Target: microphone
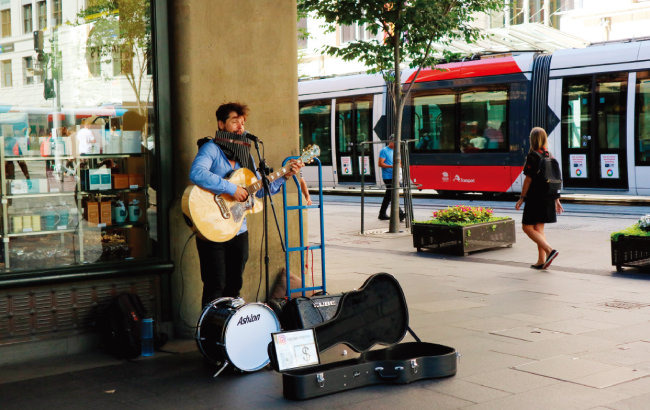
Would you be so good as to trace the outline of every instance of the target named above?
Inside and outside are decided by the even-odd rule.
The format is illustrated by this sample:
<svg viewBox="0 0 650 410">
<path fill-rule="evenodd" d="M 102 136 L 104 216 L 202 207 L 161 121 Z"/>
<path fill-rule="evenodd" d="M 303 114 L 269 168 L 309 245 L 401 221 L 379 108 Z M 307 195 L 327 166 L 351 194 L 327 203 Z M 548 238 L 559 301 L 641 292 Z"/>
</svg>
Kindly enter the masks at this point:
<svg viewBox="0 0 650 410">
<path fill-rule="evenodd" d="M 261 142 L 261 140 L 256 136 L 252 134 L 247 132 L 246 130 L 243 135 L 248 139 L 255 142 Z"/>
</svg>

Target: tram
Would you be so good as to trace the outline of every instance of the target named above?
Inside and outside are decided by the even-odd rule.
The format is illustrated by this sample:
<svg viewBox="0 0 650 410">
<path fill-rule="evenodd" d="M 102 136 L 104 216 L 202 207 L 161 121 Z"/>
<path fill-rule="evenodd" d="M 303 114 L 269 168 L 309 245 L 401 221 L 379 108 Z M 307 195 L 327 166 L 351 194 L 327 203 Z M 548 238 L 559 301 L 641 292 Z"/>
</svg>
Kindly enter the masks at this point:
<svg viewBox="0 0 650 410">
<path fill-rule="evenodd" d="M 522 170 L 529 147 L 528 134 L 533 125 L 547 129 L 551 152 L 562 164 L 563 192 L 634 195 L 650 195 L 650 40 L 592 45 L 583 49 L 567 49 L 548 54 L 528 52 L 445 64 L 421 71 L 415 82 L 404 112 L 402 139 L 409 139 L 410 176 L 416 187 L 441 192 L 519 193 L 523 182 Z M 365 182 L 379 186 L 382 181 L 376 159 L 388 132 L 391 112 L 384 82 L 380 75 L 354 75 L 299 82 L 299 115 L 301 144 L 317 143 L 320 147 L 324 186 L 359 185 L 362 170 Z M 316 181 L 317 170 L 306 166 L 303 174 L 308 182 Z M 414 75 L 414 70 L 406 70 L 401 78 L 405 88 Z"/>
</svg>

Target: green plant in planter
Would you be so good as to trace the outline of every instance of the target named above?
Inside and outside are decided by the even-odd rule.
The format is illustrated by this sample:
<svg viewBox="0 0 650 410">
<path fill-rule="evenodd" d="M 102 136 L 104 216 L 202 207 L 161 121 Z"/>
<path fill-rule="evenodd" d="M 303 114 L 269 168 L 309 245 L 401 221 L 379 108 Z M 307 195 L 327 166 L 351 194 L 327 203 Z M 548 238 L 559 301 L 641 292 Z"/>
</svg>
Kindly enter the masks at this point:
<svg viewBox="0 0 650 410">
<path fill-rule="evenodd" d="M 631 236 L 650 237 L 650 215 L 646 215 L 641 217 L 638 222 L 633 225 L 611 234 L 611 240 L 615 242 L 622 236 Z"/>
<path fill-rule="evenodd" d="M 422 223 L 453 226 L 463 226 L 509 219 L 509 217 L 494 217 L 492 208 L 474 207 L 463 205 L 456 205 L 445 209 L 433 212 L 433 218 L 427 221 L 415 221 L 418 223 Z"/>
</svg>

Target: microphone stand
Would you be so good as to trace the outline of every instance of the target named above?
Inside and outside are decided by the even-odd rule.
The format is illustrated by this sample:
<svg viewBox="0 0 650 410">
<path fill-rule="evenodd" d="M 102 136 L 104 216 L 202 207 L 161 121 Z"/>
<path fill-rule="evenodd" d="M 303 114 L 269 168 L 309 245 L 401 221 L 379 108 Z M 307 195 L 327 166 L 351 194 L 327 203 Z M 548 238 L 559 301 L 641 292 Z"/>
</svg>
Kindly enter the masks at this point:
<svg viewBox="0 0 650 410">
<path fill-rule="evenodd" d="M 270 191 L 270 184 L 268 178 L 270 171 L 264 158 L 262 158 L 259 147 L 259 139 L 256 138 L 251 140 L 253 140 L 258 159 L 258 171 L 262 179 L 264 192 L 263 199 L 263 230 L 265 250 L 264 258 L 265 270 L 265 288 L 266 296 L 265 300 L 268 300 L 269 296 L 269 273 L 270 265 L 268 233 L 268 213 L 267 202 L 270 202 L 283 253 L 286 251 L 281 233 L 275 208 L 274 203 Z"/>
</svg>

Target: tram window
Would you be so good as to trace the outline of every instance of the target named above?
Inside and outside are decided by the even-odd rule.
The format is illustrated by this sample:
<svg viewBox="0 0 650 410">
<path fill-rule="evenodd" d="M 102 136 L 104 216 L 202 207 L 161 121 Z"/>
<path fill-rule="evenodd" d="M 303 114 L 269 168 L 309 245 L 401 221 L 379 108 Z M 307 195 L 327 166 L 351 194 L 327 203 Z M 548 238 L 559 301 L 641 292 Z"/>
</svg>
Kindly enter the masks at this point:
<svg viewBox="0 0 650 410">
<path fill-rule="evenodd" d="M 314 102 L 301 105 L 299 112 L 299 121 L 300 143 L 301 147 L 305 147 L 310 144 L 315 144 L 319 146 L 321 152 L 319 159 L 323 165 L 332 165 L 331 135 L 330 131 L 331 115 L 331 104 L 328 102 Z"/>
<path fill-rule="evenodd" d="M 625 138 L 626 128 L 627 82 L 628 81 L 608 78 L 597 78 L 597 91 L 596 100 L 597 104 L 598 132 L 598 141 L 600 149 L 618 149 L 621 145 L 621 139 Z"/>
<path fill-rule="evenodd" d="M 503 150 L 507 148 L 507 112 L 506 108 L 508 97 L 506 90 L 495 90 L 493 91 L 474 91 L 461 94 L 460 99 L 460 152 L 476 152 L 494 150 Z"/>
<path fill-rule="evenodd" d="M 636 125 L 636 163 L 640 165 L 650 165 L 650 72 L 638 73 L 637 77 L 636 92 L 636 113 L 635 117 Z"/>
<path fill-rule="evenodd" d="M 566 131 L 562 131 L 567 135 L 568 148 L 582 148 L 586 147 L 590 138 L 591 106 L 591 77 L 566 79 L 565 82 L 563 99 L 566 105 L 566 110 L 563 110 L 562 124 Z"/>
<path fill-rule="evenodd" d="M 413 115 L 414 123 L 413 129 L 415 141 L 413 151 L 418 152 L 443 151 L 453 151 L 456 133 L 455 106 L 455 94 L 443 95 L 415 96 L 414 100 Z"/>
</svg>

